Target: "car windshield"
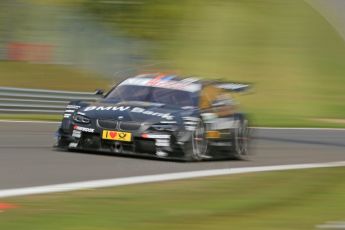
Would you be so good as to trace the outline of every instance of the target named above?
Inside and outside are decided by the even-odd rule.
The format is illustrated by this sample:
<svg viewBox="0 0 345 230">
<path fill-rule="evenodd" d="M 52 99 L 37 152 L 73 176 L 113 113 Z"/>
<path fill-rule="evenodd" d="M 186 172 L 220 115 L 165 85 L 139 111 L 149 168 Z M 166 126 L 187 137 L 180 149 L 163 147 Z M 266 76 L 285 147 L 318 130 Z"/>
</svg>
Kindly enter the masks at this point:
<svg viewBox="0 0 345 230">
<path fill-rule="evenodd" d="M 145 86 L 129 85 L 120 85 L 111 91 L 107 96 L 105 100 L 108 101 L 141 101 L 159 103 L 181 107 L 190 106 L 197 107 L 197 94 L 194 92 L 156 87 Z"/>
</svg>

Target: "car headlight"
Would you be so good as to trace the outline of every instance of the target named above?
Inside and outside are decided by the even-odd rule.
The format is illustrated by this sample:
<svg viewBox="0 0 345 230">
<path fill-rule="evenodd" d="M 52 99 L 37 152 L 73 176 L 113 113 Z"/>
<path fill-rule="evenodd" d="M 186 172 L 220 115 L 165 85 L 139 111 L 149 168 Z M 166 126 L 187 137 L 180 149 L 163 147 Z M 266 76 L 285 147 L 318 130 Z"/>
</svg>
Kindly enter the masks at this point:
<svg viewBox="0 0 345 230">
<path fill-rule="evenodd" d="M 90 123 L 90 119 L 88 117 L 78 114 L 77 114 L 73 116 L 73 121 L 79 123 L 88 124 Z"/>
</svg>

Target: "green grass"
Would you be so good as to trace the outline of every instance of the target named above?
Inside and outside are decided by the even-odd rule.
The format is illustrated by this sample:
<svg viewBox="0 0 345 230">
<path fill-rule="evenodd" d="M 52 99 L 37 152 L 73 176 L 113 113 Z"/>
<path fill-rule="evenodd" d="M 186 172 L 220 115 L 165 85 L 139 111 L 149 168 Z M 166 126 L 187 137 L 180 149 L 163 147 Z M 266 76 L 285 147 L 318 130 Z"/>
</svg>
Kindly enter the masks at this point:
<svg viewBox="0 0 345 230">
<path fill-rule="evenodd" d="M 93 92 L 96 88 L 108 88 L 111 82 L 102 76 L 67 66 L 60 65 L 38 64 L 31 64 L 23 62 L 0 62 L 0 86 L 18 87 L 27 88 L 38 88 L 58 90 L 85 91 Z"/>
<path fill-rule="evenodd" d="M 18 208 L 6 211 L 0 214 L 0 229 L 22 230 L 50 229 L 57 230 L 83 229 L 87 230 L 130 229 L 228 229 L 260 229 L 264 230 L 289 229 L 315 229 L 315 225 L 321 224 L 327 221 L 338 221 L 345 220 L 345 181 L 341 179 L 345 173 L 345 167 L 337 168 L 317 169 L 262 173 L 215 177 L 159 183 L 118 187 L 114 188 L 42 195 L 5 199 L 0 201 L 15 204 Z"/>
</svg>

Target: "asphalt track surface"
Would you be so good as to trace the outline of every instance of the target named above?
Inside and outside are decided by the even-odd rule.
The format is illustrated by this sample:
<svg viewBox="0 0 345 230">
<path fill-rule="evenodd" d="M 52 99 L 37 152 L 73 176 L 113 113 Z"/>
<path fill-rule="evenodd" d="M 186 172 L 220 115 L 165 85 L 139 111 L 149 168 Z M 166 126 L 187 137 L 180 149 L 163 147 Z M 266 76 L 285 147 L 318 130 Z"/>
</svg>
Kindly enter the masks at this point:
<svg viewBox="0 0 345 230">
<path fill-rule="evenodd" d="M 54 143 L 54 132 L 59 124 L 45 123 L 26 123 L 0 122 L 0 190 L 36 186 L 95 180 L 178 172 L 183 172 L 200 170 L 276 165 L 345 161 L 345 130 L 325 130 L 257 129 L 253 130 L 252 151 L 253 155 L 250 161 L 214 161 L 191 163 L 187 163 L 112 155 L 107 155 L 84 153 L 76 153 L 55 151 L 52 147 Z"/>
</svg>

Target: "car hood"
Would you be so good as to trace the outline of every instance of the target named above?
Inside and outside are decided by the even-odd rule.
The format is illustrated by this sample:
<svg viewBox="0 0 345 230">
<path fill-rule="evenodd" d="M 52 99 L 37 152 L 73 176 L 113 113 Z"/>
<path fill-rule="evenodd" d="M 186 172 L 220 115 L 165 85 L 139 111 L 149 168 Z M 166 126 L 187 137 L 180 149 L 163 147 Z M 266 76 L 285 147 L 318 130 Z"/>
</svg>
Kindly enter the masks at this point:
<svg viewBox="0 0 345 230">
<path fill-rule="evenodd" d="M 175 121 L 180 122 L 182 116 L 187 116 L 191 113 L 189 111 L 179 107 L 173 107 L 162 104 L 146 102 L 140 102 L 124 102 L 112 103 L 100 102 L 89 104 L 88 106 L 81 108 L 78 112 L 92 119 L 107 119 L 128 121 L 132 121 L 153 123 L 161 121 Z"/>
</svg>

